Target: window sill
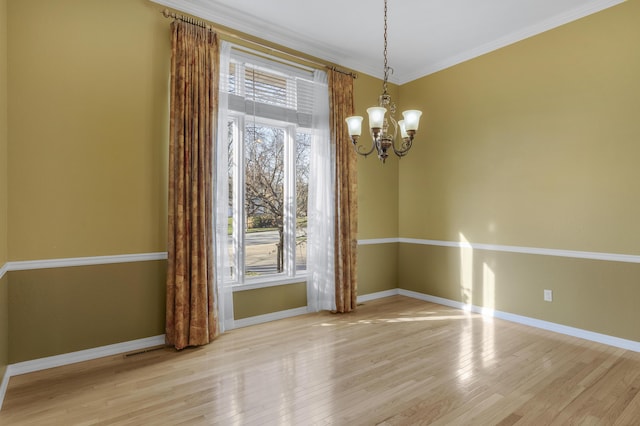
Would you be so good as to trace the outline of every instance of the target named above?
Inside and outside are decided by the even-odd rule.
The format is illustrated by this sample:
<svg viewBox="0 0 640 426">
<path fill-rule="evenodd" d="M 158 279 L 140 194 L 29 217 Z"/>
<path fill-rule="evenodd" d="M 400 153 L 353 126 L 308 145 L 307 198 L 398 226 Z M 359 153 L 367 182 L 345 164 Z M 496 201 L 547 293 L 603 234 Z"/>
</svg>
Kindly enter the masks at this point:
<svg viewBox="0 0 640 426">
<path fill-rule="evenodd" d="M 307 281 L 307 274 L 303 274 L 295 277 L 272 277 L 253 280 L 248 281 L 242 284 L 236 284 L 230 285 L 232 292 L 236 292 L 256 289 L 286 285 L 303 283 Z"/>
</svg>

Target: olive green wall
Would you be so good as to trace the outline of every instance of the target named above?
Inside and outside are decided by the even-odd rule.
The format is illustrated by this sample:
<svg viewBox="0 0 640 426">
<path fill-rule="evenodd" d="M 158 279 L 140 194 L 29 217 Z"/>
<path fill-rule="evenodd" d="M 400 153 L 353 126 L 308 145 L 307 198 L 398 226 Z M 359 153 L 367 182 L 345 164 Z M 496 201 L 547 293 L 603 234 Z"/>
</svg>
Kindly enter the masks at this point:
<svg viewBox="0 0 640 426">
<path fill-rule="evenodd" d="M 238 320 L 255 316 L 307 306 L 306 287 L 306 282 L 291 284 L 273 287 L 268 287 L 250 290 L 236 291 L 233 296 L 234 310 L 234 319 Z"/>
<path fill-rule="evenodd" d="M 7 5 L 8 35 L 8 171 L 8 233 L 9 261 L 33 261 L 62 258 L 166 252 L 168 117 L 168 94 L 170 51 L 169 22 L 147 0 L 2 0 Z M 9 315 L 9 362 L 13 363 L 162 334 L 164 330 L 164 303 L 165 261 L 143 262 L 9 272 L 0 289 L 8 287 Z M 0 161 L 0 196 L 4 180 Z"/>
<path fill-rule="evenodd" d="M 634 41 L 640 32 L 640 1 L 622 4 L 451 68 L 402 86 L 400 93 L 402 99 L 424 105 L 426 141 L 416 145 L 400 171 L 400 236 L 458 241 L 463 233 L 469 241 L 540 247 L 639 254 L 640 194 L 637 190 L 640 124 L 638 119 L 640 54 Z"/>
<path fill-rule="evenodd" d="M 9 180 L 10 184 L 9 227 L 10 261 L 136 253 L 166 251 L 166 180 L 168 132 L 168 89 L 170 46 L 168 23 L 151 3 L 145 0 L 8 0 L 9 96 Z"/>
<path fill-rule="evenodd" d="M 416 144 L 399 171 L 399 237 L 421 239 L 640 255 L 640 194 L 638 190 L 640 147 L 640 49 L 640 1 L 627 2 L 400 87 L 401 101 L 424 105 L 425 114 L 421 134 L 427 135 L 423 143 Z M 465 255 L 450 248 L 402 244 L 399 250 L 399 281 L 401 287 L 460 301 L 487 304 L 481 297 L 484 281 L 495 281 L 493 304 L 496 309 L 640 341 L 640 331 L 630 325 L 640 323 L 640 311 L 630 305 L 630 300 L 640 300 L 640 272 L 637 265 L 474 250 Z M 542 288 L 553 289 L 555 298 L 552 303 L 542 303 Z M 455 272 L 466 268 L 476 272 L 466 281 Z M 483 281 L 482 270 L 490 277 Z"/>
<path fill-rule="evenodd" d="M 8 260 L 8 242 L 7 237 L 8 231 L 7 210 L 8 198 L 7 147 L 8 143 L 7 122 L 7 7 L 7 0 L 0 0 L 0 268 L 3 268 Z M 0 381 L 3 377 L 8 361 L 8 278 L 0 272 Z"/>
<path fill-rule="evenodd" d="M 164 334 L 166 262 L 162 261 L 139 262 L 19 271 L 9 272 L 11 289 L 9 296 L 10 311 L 9 326 L 9 362 L 14 363 L 148 337 Z"/>
<path fill-rule="evenodd" d="M 401 244 L 399 250 L 401 266 L 398 271 L 401 288 L 464 303 L 533 318 L 636 341 L 640 341 L 640 331 L 637 326 L 640 321 L 637 305 L 640 295 L 638 280 L 640 276 L 640 264 L 492 251 L 422 245 Z M 543 301 L 543 289 L 553 289 L 553 303 Z"/>
<path fill-rule="evenodd" d="M 0 0 L 0 268 L 8 261 L 8 199 L 8 162 L 7 158 L 8 154 L 7 107 L 7 19 L 7 0 Z"/>
<path fill-rule="evenodd" d="M 358 246 L 358 294 L 360 296 L 399 288 L 398 287 L 398 243 L 373 244 L 362 244 Z"/>
<path fill-rule="evenodd" d="M 358 239 L 396 238 L 398 234 L 398 173 L 400 161 L 391 153 L 385 164 L 380 161 L 375 153 L 365 158 L 358 155 Z M 354 101 L 356 115 L 364 115 L 363 128 L 367 125 L 366 109 L 378 104 L 378 97 L 382 92 L 382 83 L 379 79 L 361 73 L 354 81 Z M 367 133 L 363 133 L 360 142 L 363 148 L 370 148 L 371 139 Z M 394 100 L 398 98 L 398 87 L 389 83 L 389 92 Z M 351 143 L 346 135 L 343 143 Z"/>
<path fill-rule="evenodd" d="M 358 156 L 358 240 L 393 238 L 398 237 L 398 172 L 405 160 L 400 161 L 392 153 L 384 164 L 373 154 L 365 158 Z M 397 258 L 397 243 L 392 243 L 371 245 L 359 245 L 358 250 L 358 294 L 363 295 L 397 288 L 396 264 Z M 371 106 L 377 105 L 378 97 L 382 92 L 382 80 L 360 73 L 354 83 L 354 101 L 356 114 L 366 116 L 363 126 L 367 126 L 366 109 Z M 398 86 L 389 83 L 388 90 L 394 100 L 398 100 Z M 370 137 L 365 133 L 360 139 L 363 148 L 368 148 L 367 143 L 370 143 Z M 344 143 L 348 143 L 348 137 L 345 137 Z"/>
</svg>

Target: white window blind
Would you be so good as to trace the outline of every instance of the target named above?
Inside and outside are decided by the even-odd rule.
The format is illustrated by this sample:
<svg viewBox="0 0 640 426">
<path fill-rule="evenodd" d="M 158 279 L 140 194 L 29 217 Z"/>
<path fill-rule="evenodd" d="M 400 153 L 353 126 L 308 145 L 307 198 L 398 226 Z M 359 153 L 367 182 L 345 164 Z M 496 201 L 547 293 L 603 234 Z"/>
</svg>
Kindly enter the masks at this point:
<svg viewBox="0 0 640 426">
<path fill-rule="evenodd" d="M 230 110 L 262 118 L 283 121 L 305 128 L 310 128 L 312 124 L 313 100 L 314 93 L 313 82 L 313 71 L 297 66 L 293 66 L 286 63 L 249 54 L 237 49 L 232 49 L 228 69 L 221 71 L 221 90 L 227 92 Z"/>
</svg>

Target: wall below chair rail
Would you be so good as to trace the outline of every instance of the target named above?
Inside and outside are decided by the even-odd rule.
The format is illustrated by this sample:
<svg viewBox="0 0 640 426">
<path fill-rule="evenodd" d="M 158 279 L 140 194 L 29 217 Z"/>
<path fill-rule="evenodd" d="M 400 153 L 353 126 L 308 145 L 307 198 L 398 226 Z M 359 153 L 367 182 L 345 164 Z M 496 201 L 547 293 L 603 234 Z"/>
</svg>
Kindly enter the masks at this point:
<svg viewBox="0 0 640 426">
<path fill-rule="evenodd" d="M 399 280 L 401 289 L 417 292 L 483 308 L 489 311 L 499 311 L 633 341 L 640 342 L 640 312 L 637 308 L 637 302 L 640 298 L 640 286 L 637 281 L 640 276 L 640 263 L 625 261 L 629 256 L 619 255 L 620 261 L 613 261 L 553 255 L 533 254 L 507 250 L 508 246 L 503 246 L 498 250 L 475 248 L 470 244 L 463 244 L 459 247 L 428 244 L 404 243 L 399 246 Z M 552 290 L 553 300 L 549 302 L 543 300 L 544 289 Z"/>
<path fill-rule="evenodd" d="M 234 314 L 234 320 L 240 320 L 275 313 L 307 306 L 306 282 L 274 286 L 248 290 L 237 291 L 233 292 Z M 358 295 L 362 296 L 397 289 L 396 273 L 397 265 L 397 243 L 380 244 L 378 240 L 371 240 L 363 245 L 358 245 Z"/>
<path fill-rule="evenodd" d="M 10 284 L 8 303 L 12 308 L 9 313 L 9 352 L 8 360 L 10 364 L 164 334 L 166 264 L 165 260 L 13 271 L 8 272 Z"/>
<path fill-rule="evenodd" d="M 397 242 L 384 242 L 387 240 L 361 240 L 358 246 L 358 295 L 361 296 L 369 294 L 377 293 L 398 288 L 397 274 L 398 260 L 397 256 L 398 248 Z"/>
<path fill-rule="evenodd" d="M 292 284 L 254 289 L 234 292 L 233 296 L 234 312 L 234 319 L 236 320 L 288 310 L 307 306 L 306 287 L 306 282 Z"/>
<path fill-rule="evenodd" d="M 0 366 L 74 352 L 164 334 L 166 282 L 166 260 L 156 260 L 160 254 L 153 254 L 52 260 L 34 262 L 11 262 L 9 270 L 0 281 L 0 308 L 12 306 L 12 310 L 2 309 L 5 317 L 0 316 Z M 306 306 L 306 283 L 301 283 L 234 292 L 234 308 L 236 320 L 289 310 Z M 381 244 L 368 244 L 358 246 L 359 268 L 359 296 L 396 289 L 397 243 Z M 3 352 L 7 359 L 2 363 Z"/>
</svg>

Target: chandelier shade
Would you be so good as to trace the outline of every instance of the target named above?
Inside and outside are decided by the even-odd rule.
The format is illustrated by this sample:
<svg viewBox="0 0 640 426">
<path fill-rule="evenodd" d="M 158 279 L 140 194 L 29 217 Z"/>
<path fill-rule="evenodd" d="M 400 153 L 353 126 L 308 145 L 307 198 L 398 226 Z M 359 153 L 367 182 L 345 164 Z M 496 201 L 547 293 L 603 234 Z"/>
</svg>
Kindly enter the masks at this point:
<svg viewBox="0 0 640 426">
<path fill-rule="evenodd" d="M 361 116 L 351 116 L 346 119 L 349 135 L 358 136 L 360 136 L 362 132 L 362 123 L 363 117 Z"/>
<path fill-rule="evenodd" d="M 408 131 L 412 130 L 417 131 L 419 126 L 419 122 L 422 112 L 418 110 L 407 110 L 402 113 L 404 120 L 400 121 L 404 121 L 406 130 Z"/>
</svg>

